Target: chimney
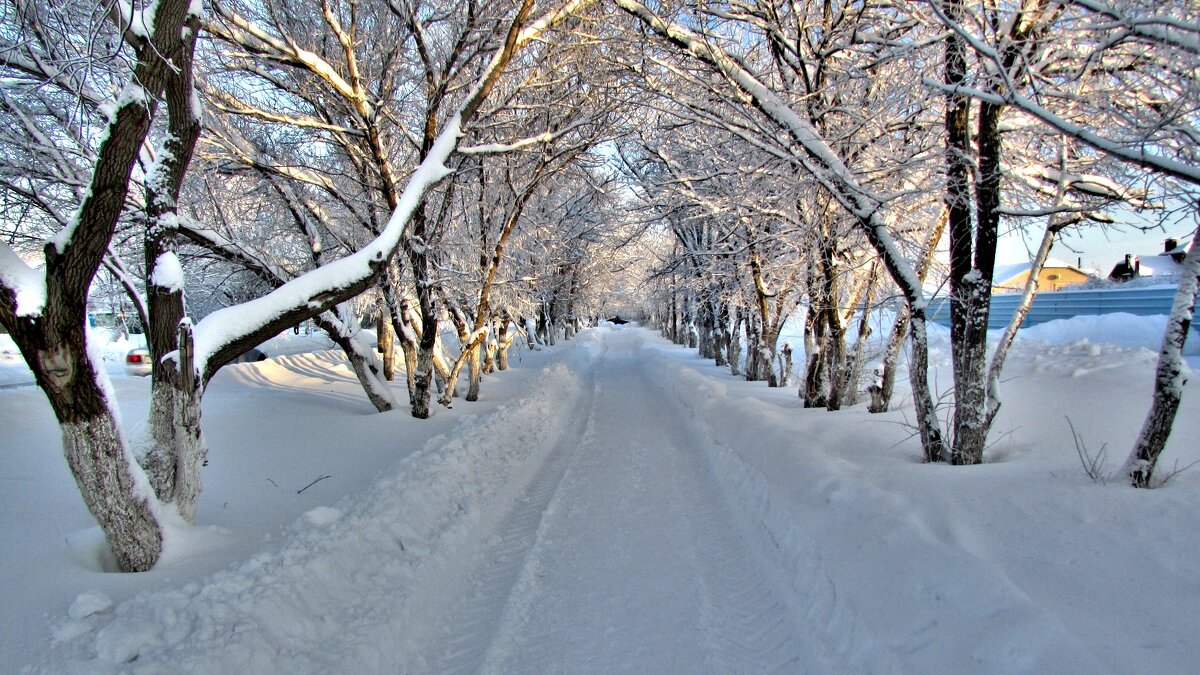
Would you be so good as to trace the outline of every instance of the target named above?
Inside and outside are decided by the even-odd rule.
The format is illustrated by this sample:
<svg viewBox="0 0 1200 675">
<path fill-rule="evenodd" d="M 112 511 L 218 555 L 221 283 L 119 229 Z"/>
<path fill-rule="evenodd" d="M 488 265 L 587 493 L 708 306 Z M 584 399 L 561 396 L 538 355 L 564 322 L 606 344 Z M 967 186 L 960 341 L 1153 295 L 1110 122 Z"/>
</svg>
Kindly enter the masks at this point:
<svg viewBox="0 0 1200 675">
<path fill-rule="evenodd" d="M 1170 253 L 1178 247 L 1178 243 L 1177 239 L 1173 238 L 1167 238 L 1164 243 L 1164 253 Z"/>
<path fill-rule="evenodd" d="M 1140 276 L 1140 260 L 1137 256 L 1133 256 L 1133 276 Z"/>
</svg>

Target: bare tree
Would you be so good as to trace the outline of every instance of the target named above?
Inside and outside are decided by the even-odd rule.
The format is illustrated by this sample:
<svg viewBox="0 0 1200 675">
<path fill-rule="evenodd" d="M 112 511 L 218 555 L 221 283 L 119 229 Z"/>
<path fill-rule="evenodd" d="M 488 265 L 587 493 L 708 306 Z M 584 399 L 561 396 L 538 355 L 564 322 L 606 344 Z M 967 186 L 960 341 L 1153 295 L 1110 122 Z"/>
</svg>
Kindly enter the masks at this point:
<svg viewBox="0 0 1200 675">
<path fill-rule="evenodd" d="M 195 98 L 190 87 L 192 49 L 200 21 L 188 3 L 169 0 L 152 5 L 154 17 L 131 14 L 128 5 L 117 5 L 112 17 L 134 59 L 130 75 L 110 113 L 107 131 L 99 143 L 88 187 L 74 219 L 45 246 L 46 273 L 32 269 L 6 244 L 0 247 L 0 320 L 12 334 L 59 417 L 68 461 L 90 509 L 100 522 L 123 569 L 144 571 L 154 564 L 162 548 L 157 509 L 160 502 L 126 446 L 116 422 L 115 404 L 106 393 L 103 371 L 88 356 L 84 323 L 88 288 L 108 249 L 118 220 L 126 208 L 132 170 L 141 153 L 161 96 L 169 110 L 168 130 L 176 123 L 196 124 Z M 426 194 L 450 174 L 445 165 L 459 143 L 464 126 L 475 116 L 515 53 L 552 25 L 587 3 L 569 2 L 530 24 L 531 1 L 497 24 L 502 42 L 478 73 L 473 85 L 430 143 L 429 150 L 409 178 L 379 236 L 357 252 L 293 279 L 266 296 L 211 314 L 193 327 L 189 320 L 179 322 L 179 354 L 172 360 L 179 373 L 178 388 L 187 398 L 187 407 L 175 406 L 174 501 L 181 514 L 193 513 L 203 455 L 198 414 L 203 386 L 222 365 L 282 329 L 334 307 L 369 287 L 405 238 L 409 222 Z M 188 139 L 168 134 L 149 173 L 160 196 L 147 200 L 147 212 L 156 198 L 163 217 L 175 210 L 174 198 L 190 157 Z M 171 291 L 183 287 L 178 267 L 166 252 L 155 260 L 154 283 Z"/>
</svg>

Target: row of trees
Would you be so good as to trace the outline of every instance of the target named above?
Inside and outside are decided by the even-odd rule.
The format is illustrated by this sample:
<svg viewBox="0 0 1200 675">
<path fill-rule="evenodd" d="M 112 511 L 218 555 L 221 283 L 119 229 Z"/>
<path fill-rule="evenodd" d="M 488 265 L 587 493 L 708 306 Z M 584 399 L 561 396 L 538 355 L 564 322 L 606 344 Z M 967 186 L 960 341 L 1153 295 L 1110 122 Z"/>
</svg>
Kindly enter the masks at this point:
<svg viewBox="0 0 1200 675">
<path fill-rule="evenodd" d="M 597 224 L 610 210 L 592 152 L 607 132 L 620 92 L 593 96 L 611 86 L 604 73 L 585 67 L 590 46 L 574 14 L 589 2 L 533 3 L 313 2 L 81 2 L 9 2 L 3 16 L 3 114 L 10 133 L 3 146 L 6 241 L 0 248 L 0 319 L 21 350 L 60 420 L 68 464 L 124 570 L 148 570 L 162 551 L 162 520 L 173 510 L 187 521 L 194 517 L 205 450 L 200 423 L 202 392 L 218 369 L 280 330 L 313 318 L 345 349 L 373 404 L 382 411 L 397 406 L 370 346 L 362 343 L 351 301 L 369 294 L 398 337 L 406 358 L 411 414 L 426 418 L 439 376 L 447 406 L 464 363 L 470 372 L 469 398 L 477 396 L 486 337 L 494 334 L 495 368 L 503 370 L 514 331 L 539 324 L 544 339 L 592 309 L 597 271 L 591 250 L 606 244 Z M 155 366 L 147 437 L 126 444 L 102 367 L 89 356 L 85 320 L 89 291 L 101 268 L 122 281 L 141 312 Z M 196 321 L 184 294 L 191 280 L 217 277 L 229 303 Z M 450 358 L 438 340 L 442 316 L 451 317 L 460 336 L 459 354 Z"/>
<path fill-rule="evenodd" d="M 1115 208 L 1174 209 L 1167 217 L 1196 225 L 1197 94 L 1191 72 L 1197 66 L 1197 9 L 1185 3 L 1025 2 L 1003 6 L 952 1 L 909 4 L 817 2 L 688 3 L 674 8 L 620 0 L 616 3 L 675 51 L 644 55 L 634 63 L 657 96 L 652 133 L 628 142 L 623 163 L 641 201 L 665 221 L 672 243 L 660 269 L 660 294 L 654 308 L 671 336 L 740 371 L 728 347 L 747 339 L 746 377 L 780 385 L 788 374 L 778 341 L 780 323 L 804 297 L 806 362 L 801 391 L 806 404 L 834 408 L 856 401 L 870 314 L 889 297 L 904 300 L 883 354 L 883 371 L 870 388 L 874 411 L 887 409 L 900 344 L 910 332 L 910 377 L 926 460 L 978 464 L 1001 401 L 1000 376 L 1008 348 L 1036 290 L 1036 274 L 1006 335 L 989 355 L 986 331 L 998 237 L 1009 228 L 1026 228 L 1044 233 L 1034 264 L 1040 266 L 1064 229 L 1111 222 Z M 1134 485 L 1148 486 L 1184 382 L 1180 353 L 1195 302 L 1197 261 L 1191 256 L 1164 341 L 1152 410 L 1125 471 Z M 949 429 L 942 430 L 926 374 L 925 307 L 933 249 L 948 238 L 947 288 L 951 302 L 953 386 Z M 847 344 L 852 320 L 858 322 L 857 342 Z"/>
<path fill-rule="evenodd" d="M 1065 229 L 1108 220 L 1115 205 L 1167 206 L 1197 213 L 1197 10 L 1186 0 L 1028 0 L 1009 6 L 943 0 L 903 5 L 872 2 L 638 2 L 634 0 L 288 0 L 4 1 L 0 39 L 0 210 L 0 323 L 11 332 L 60 420 L 69 465 L 125 570 L 148 569 L 161 551 L 161 520 L 170 509 L 193 519 L 204 455 L 199 413 L 204 388 L 221 366 L 282 329 L 311 318 L 344 349 L 371 402 L 381 411 L 399 406 L 388 385 L 393 356 L 379 363 L 357 326 L 364 313 L 378 320 L 384 352 L 398 340 L 413 417 L 428 417 L 435 393 L 448 406 L 465 372 L 467 400 L 478 397 L 483 372 L 506 367 L 507 349 L 520 331 L 547 342 L 604 309 L 610 273 L 636 267 L 637 236 L 664 243 L 642 290 L 671 335 L 751 378 L 787 385 L 791 347 L 777 344 L 784 320 L 803 306 L 806 360 L 801 391 L 806 404 L 834 409 L 857 401 L 870 313 L 892 297 L 901 301 L 870 407 L 887 410 L 901 345 L 910 344 L 909 372 L 927 460 L 978 463 L 1000 401 L 998 380 L 1011 332 L 989 358 L 985 331 L 997 238 L 1004 227 L 1038 227 L 1044 231 L 1042 258 Z M 121 282 L 141 316 L 155 364 L 148 436 L 126 445 L 102 370 L 88 355 L 84 320 L 90 288 L 100 276 Z M 1135 484 L 1148 484 L 1183 388 L 1180 352 L 1195 301 L 1198 255 L 1192 254 L 1164 345 L 1153 411 L 1128 471 Z M 949 240 L 954 382 L 952 423 L 944 432 L 926 374 L 926 281 L 941 239 Z M 439 343 L 445 322 L 457 337 L 457 350 Z"/>
</svg>

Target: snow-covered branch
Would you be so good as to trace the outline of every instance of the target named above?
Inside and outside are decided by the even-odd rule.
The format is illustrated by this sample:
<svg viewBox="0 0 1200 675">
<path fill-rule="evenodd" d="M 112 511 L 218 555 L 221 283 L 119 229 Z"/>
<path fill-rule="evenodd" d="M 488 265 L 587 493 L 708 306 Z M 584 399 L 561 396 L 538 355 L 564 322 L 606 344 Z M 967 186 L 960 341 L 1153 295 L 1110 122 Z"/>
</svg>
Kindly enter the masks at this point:
<svg viewBox="0 0 1200 675">
<path fill-rule="evenodd" d="M 1000 93 L 988 92 L 965 86 L 950 86 L 927 77 L 921 79 L 925 85 L 950 93 L 963 95 L 989 103 L 1014 106 L 1059 132 L 1077 140 L 1103 153 L 1146 169 L 1195 184 L 1200 186 L 1200 166 L 1166 157 L 1156 146 L 1147 144 L 1144 139 L 1134 139 L 1122 140 L 1105 137 L 1086 127 L 1069 121 L 1010 89 Z"/>
</svg>

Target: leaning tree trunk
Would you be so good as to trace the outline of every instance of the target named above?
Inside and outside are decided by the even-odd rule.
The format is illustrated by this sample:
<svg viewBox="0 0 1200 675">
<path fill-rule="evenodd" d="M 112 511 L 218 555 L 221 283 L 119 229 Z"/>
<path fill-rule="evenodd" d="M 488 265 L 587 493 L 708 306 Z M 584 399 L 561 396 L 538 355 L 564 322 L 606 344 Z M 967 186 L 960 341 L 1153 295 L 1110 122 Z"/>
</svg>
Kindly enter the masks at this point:
<svg viewBox="0 0 1200 675">
<path fill-rule="evenodd" d="M 399 407 L 383 374 L 383 369 L 369 345 L 365 345 L 358 337 L 357 322 L 350 307 L 345 302 L 333 310 L 314 317 L 315 324 L 326 333 L 343 351 L 371 404 L 381 413 Z"/>
<path fill-rule="evenodd" d="M 867 410 L 872 413 L 880 413 L 888 411 L 894 390 L 895 375 L 900 352 L 908 332 L 910 317 L 907 304 L 897 307 L 897 313 L 887 343 L 882 361 L 882 371 L 878 385 L 872 387 L 870 391 L 872 400 Z M 938 245 L 947 225 L 949 213 L 948 208 L 943 208 L 935 225 L 925 242 L 924 253 L 916 270 L 918 280 L 924 282 L 932 265 Z"/>
<path fill-rule="evenodd" d="M 1157 365 L 1152 405 L 1133 449 L 1122 470 L 1134 487 L 1151 487 L 1154 469 L 1170 435 L 1187 379 L 1187 371 L 1182 354 L 1192 324 L 1200 281 L 1200 228 L 1198 228 L 1189 246 L 1165 332 Z"/>
<path fill-rule="evenodd" d="M 989 428 L 1001 405 L 999 387 L 1001 374 L 1009 351 L 1024 321 L 1039 290 L 1038 278 L 1048 257 L 1058 232 L 1072 222 L 1078 222 L 1073 218 L 1056 219 L 1052 216 L 1031 266 L 1026 284 L 1018 305 L 994 351 L 987 375 L 987 402 L 986 417 Z"/>
</svg>

